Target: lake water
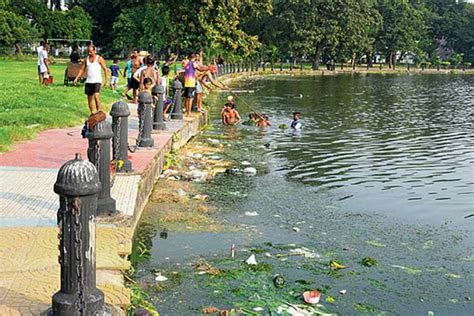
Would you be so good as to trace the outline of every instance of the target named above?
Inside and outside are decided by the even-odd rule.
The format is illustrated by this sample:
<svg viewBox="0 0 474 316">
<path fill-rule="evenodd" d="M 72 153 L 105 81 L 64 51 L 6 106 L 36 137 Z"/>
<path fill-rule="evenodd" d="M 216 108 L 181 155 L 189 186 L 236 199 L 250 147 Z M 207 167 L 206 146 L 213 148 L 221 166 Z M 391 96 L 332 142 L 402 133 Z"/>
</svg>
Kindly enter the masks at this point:
<svg viewBox="0 0 474 316">
<path fill-rule="evenodd" d="M 342 315 L 365 314 L 436 315 L 471 315 L 473 308 L 473 217 L 464 218 L 474 212 L 473 137 L 474 76 L 426 75 L 339 75 L 319 77 L 273 76 L 251 78 L 232 82 L 231 87 L 237 91 L 238 110 L 244 117 L 254 108 L 270 116 L 273 127 L 263 129 L 252 126 L 222 127 L 218 113 L 228 94 L 224 92 L 208 96 L 214 128 L 196 140 L 202 142 L 219 136 L 226 149 L 225 157 L 233 161 L 236 167 L 243 168 L 242 161 L 248 161 L 258 170 L 255 177 L 219 175 L 211 183 L 199 184 L 200 189 L 220 211 L 212 217 L 227 227 L 225 232 L 189 232 L 168 230 L 167 239 L 150 234 L 151 259 L 138 265 L 136 277 L 162 315 L 198 315 L 203 307 L 212 305 L 221 308 L 264 308 L 263 315 L 274 314 L 282 304 L 302 304 L 301 294 L 304 290 L 317 289 L 323 293 L 323 310 Z M 216 277 L 198 274 L 193 266 L 202 259 L 224 272 Z M 269 271 L 250 271 L 244 262 L 253 252 L 259 263 L 268 264 Z M 282 124 L 289 125 L 294 110 L 301 112 L 302 131 L 278 128 Z M 156 291 L 153 273 L 156 269 L 174 280 Z M 273 274 L 282 274 L 287 282 L 282 289 L 275 288 L 272 282 Z M 160 213 L 160 206 L 150 202 L 144 214 Z M 341 270 L 329 269 L 331 259 L 348 267 Z M 369 256 L 379 264 L 367 268 L 361 262 Z M 236 258 L 229 258 L 231 244 L 236 244 Z M 247 217 L 244 212 L 257 212 L 259 216 Z M 307 255 L 294 256 L 303 249 Z"/>
<path fill-rule="evenodd" d="M 473 226 L 464 216 L 474 212 L 474 76 L 407 75 L 395 76 L 369 75 L 340 75 L 321 77 L 277 77 L 259 78 L 237 82 L 237 90 L 254 90 L 254 93 L 237 93 L 244 100 L 237 100 L 240 110 L 244 113 L 249 111 L 247 104 L 269 115 L 274 128 L 259 135 L 272 144 L 271 157 L 279 160 L 279 164 L 272 172 L 283 175 L 290 181 L 300 182 L 311 187 L 313 192 L 338 201 L 345 208 L 361 211 L 377 212 L 398 216 L 410 221 L 416 220 L 433 223 L 452 221 L 462 226 Z M 278 125 L 284 123 L 288 125 L 293 111 L 300 111 L 304 127 L 300 132 L 277 129 Z"/>
</svg>

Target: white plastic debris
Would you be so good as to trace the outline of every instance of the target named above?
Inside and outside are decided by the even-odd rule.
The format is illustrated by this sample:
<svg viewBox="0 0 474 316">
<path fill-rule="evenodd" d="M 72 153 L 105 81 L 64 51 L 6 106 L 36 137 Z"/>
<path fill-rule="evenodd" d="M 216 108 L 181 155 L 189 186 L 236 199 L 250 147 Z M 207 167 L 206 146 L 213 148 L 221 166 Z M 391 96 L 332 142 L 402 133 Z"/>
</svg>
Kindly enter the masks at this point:
<svg viewBox="0 0 474 316">
<path fill-rule="evenodd" d="M 300 230 L 300 228 L 296 227 L 291 228 L 294 229 L 292 230 L 298 233 Z"/>
<path fill-rule="evenodd" d="M 198 153 L 194 153 L 193 156 L 193 158 L 197 159 L 201 159 L 203 157 L 202 154 Z"/>
<path fill-rule="evenodd" d="M 248 211 L 244 213 L 246 217 L 247 216 L 252 217 L 260 215 L 255 211 L 251 212 Z"/>
<path fill-rule="evenodd" d="M 251 167 L 248 167 L 243 170 L 244 172 L 244 174 L 251 176 L 256 175 L 257 171 L 255 168 Z"/>
<path fill-rule="evenodd" d="M 342 295 L 343 295 L 347 293 L 347 290 L 346 291 L 345 289 L 338 292 Z"/>
<path fill-rule="evenodd" d="M 264 310 L 262 307 L 256 307 L 252 309 L 254 310 L 252 311 L 259 312 L 260 312 Z"/>
<path fill-rule="evenodd" d="M 212 144 L 218 144 L 221 142 L 219 140 L 210 138 L 207 140 Z"/>
<path fill-rule="evenodd" d="M 216 155 L 211 155 L 213 156 L 209 156 L 208 159 L 215 160 L 221 160 L 221 157 Z"/>
<path fill-rule="evenodd" d="M 269 253 L 267 252 L 263 255 L 267 258 L 271 258 L 273 256 Z"/>
<path fill-rule="evenodd" d="M 316 258 L 320 256 L 318 255 L 307 248 L 303 247 L 300 248 L 292 249 L 289 251 L 291 255 L 299 256 L 303 256 L 306 258 Z"/>
<path fill-rule="evenodd" d="M 251 163 L 248 161 L 243 161 L 240 163 L 244 166 L 251 166 Z"/>
<path fill-rule="evenodd" d="M 179 188 L 176 190 L 179 196 L 186 196 L 187 194 L 183 189 Z"/>
<path fill-rule="evenodd" d="M 208 195 L 204 195 L 198 194 L 193 197 L 194 199 L 203 201 L 208 199 Z"/>
<path fill-rule="evenodd" d="M 169 279 L 164 276 L 160 274 L 158 274 L 155 279 L 155 280 L 159 282 L 163 282 L 168 280 Z"/>
<path fill-rule="evenodd" d="M 257 263 L 256 258 L 254 254 L 252 254 L 246 261 L 247 264 L 250 265 L 257 265 Z"/>
</svg>

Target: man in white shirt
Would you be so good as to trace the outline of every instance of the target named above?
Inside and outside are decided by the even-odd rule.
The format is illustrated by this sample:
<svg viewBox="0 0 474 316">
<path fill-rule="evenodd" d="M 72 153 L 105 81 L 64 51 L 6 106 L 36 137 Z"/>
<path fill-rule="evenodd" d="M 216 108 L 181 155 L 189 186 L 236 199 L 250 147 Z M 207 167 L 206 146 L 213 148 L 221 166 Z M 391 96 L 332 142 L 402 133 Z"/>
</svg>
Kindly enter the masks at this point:
<svg viewBox="0 0 474 316">
<path fill-rule="evenodd" d="M 36 49 L 38 57 L 37 60 L 37 70 L 38 74 L 39 82 L 41 85 L 43 82 L 43 78 L 40 71 L 40 65 L 42 56 L 41 52 L 42 54 L 44 43 L 44 41 L 40 41 L 40 47 L 39 45 Z"/>
<path fill-rule="evenodd" d="M 42 79 L 42 84 L 46 86 L 48 85 L 49 81 L 49 73 L 50 75 L 49 65 L 48 52 L 49 48 L 47 43 L 43 43 L 43 48 L 40 54 L 38 70 Z"/>
</svg>

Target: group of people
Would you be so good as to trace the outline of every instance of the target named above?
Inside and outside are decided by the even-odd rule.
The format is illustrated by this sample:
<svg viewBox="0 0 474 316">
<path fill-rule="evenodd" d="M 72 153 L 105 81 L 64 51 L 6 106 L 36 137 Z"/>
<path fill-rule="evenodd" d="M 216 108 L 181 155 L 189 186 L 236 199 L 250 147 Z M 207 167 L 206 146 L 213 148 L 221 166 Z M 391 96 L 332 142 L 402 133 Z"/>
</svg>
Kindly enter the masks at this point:
<svg viewBox="0 0 474 316">
<path fill-rule="evenodd" d="M 201 53 L 194 53 L 184 58 L 181 63 L 181 68 L 176 61 L 178 56 L 172 55 L 160 68 L 160 64 L 149 54 L 135 51 L 130 56 L 122 73 L 118 59 L 114 59 L 112 64 L 109 68 L 111 76 L 110 86 L 113 90 L 117 90 L 120 75 L 127 80 L 127 86 L 121 94 L 133 103 L 137 103 L 137 93 L 145 91 L 153 95 L 152 90 L 155 85 L 162 85 L 164 93 L 165 117 L 173 102 L 169 95 L 170 81 L 180 80 L 184 87 L 184 106 L 186 115 L 190 115 L 193 108 L 194 100 L 197 111 L 203 111 L 202 105 L 204 88 L 211 90 L 213 86 L 223 89 L 230 89 L 214 77 L 217 72 L 216 64 L 203 65 Z M 100 94 L 102 83 L 102 71 L 107 82 L 108 72 L 105 59 L 97 54 L 95 46 L 90 42 L 87 49 L 88 55 L 82 62 L 80 70 L 74 81 L 74 85 L 86 72 L 85 90 L 91 115 L 101 110 Z M 40 84 L 48 85 L 50 76 L 48 53 L 48 44 L 45 40 L 38 49 L 38 73 Z M 240 123 L 242 119 L 239 113 L 233 96 L 228 96 L 227 101 L 221 111 L 221 117 L 223 125 L 234 125 Z M 267 115 L 255 111 L 249 114 L 249 122 L 260 127 L 272 126 Z M 299 119 L 299 112 L 294 112 L 291 127 L 297 129 L 302 128 Z M 71 62 L 77 63 L 81 60 L 76 48 L 71 55 Z M 173 63 L 175 76 L 173 79 L 169 78 L 170 70 Z M 131 90 L 133 94 L 131 98 L 127 93 Z"/>
</svg>

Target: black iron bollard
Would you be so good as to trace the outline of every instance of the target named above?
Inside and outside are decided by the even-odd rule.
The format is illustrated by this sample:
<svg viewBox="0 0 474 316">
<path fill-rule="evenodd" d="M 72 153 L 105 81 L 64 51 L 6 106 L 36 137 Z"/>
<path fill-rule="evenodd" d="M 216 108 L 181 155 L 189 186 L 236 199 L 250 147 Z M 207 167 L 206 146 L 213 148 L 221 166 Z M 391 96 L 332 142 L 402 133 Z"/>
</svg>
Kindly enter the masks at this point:
<svg viewBox="0 0 474 316">
<path fill-rule="evenodd" d="M 174 96 L 173 103 L 173 110 L 171 114 L 171 119 L 177 120 L 181 120 L 183 119 L 182 106 L 182 91 L 183 87 L 182 83 L 178 80 L 175 80 L 173 83 Z"/>
<path fill-rule="evenodd" d="M 283 65 L 284 64 L 280 63 L 280 72 L 284 71 L 283 70 Z"/>
<path fill-rule="evenodd" d="M 271 68 L 271 72 L 274 72 L 274 66 L 273 62 L 270 64 Z"/>
<path fill-rule="evenodd" d="M 229 65 L 227 64 L 223 65 L 225 66 L 225 74 L 228 74 L 229 72 Z"/>
<path fill-rule="evenodd" d="M 266 64 L 264 61 L 262 64 L 262 69 L 265 73 L 266 68 Z"/>
<path fill-rule="evenodd" d="M 382 62 L 381 64 L 380 62 L 380 70 L 382 70 L 383 66 Z"/>
<path fill-rule="evenodd" d="M 111 124 L 105 120 L 103 120 L 95 125 L 93 129 L 89 132 L 88 137 L 89 141 L 88 156 L 89 161 L 95 166 L 99 175 L 101 184 L 101 190 L 98 197 L 98 201 L 97 214 L 101 215 L 106 214 L 110 215 L 116 212 L 116 201 L 110 195 L 111 184 L 110 177 L 110 164 L 111 160 L 110 149 L 110 140 L 113 136 Z"/>
<path fill-rule="evenodd" d="M 237 66 L 237 72 L 240 73 L 241 71 L 241 63 L 238 63 Z"/>
<path fill-rule="evenodd" d="M 254 70 L 254 65 L 251 61 L 250 66 L 250 71 L 253 72 Z"/>
<path fill-rule="evenodd" d="M 76 154 L 76 158 L 65 163 L 59 170 L 54 188 L 54 192 L 58 194 L 60 199 L 60 207 L 57 214 L 59 233 L 59 261 L 61 269 L 61 289 L 52 296 L 52 314 L 60 316 L 91 315 L 111 315 L 104 303 L 104 294 L 96 286 L 96 259 L 95 221 L 97 206 L 97 194 L 102 189 L 96 169 L 92 163 L 82 160 L 79 154 Z"/>
<path fill-rule="evenodd" d="M 128 116 L 130 115 L 130 111 L 127 103 L 121 100 L 119 100 L 113 104 L 110 114 L 112 117 L 112 129 L 114 135 L 112 141 L 112 154 L 115 165 L 115 172 L 128 172 L 132 170 L 132 164 L 128 157 Z"/>
<path fill-rule="evenodd" d="M 258 72 L 259 68 L 259 64 L 261 63 L 257 62 L 256 64 L 256 68 L 255 71 Z"/>
<path fill-rule="evenodd" d="M 138 141 L 137 143 L 138 147 L 153 147 L 154 141 L 151 136 L 152 126 L 152 104 L 153 100 L 151 94 L 143 90 L 138 96 L 138 105 L 139 127 Z"/>
<path fill-rule="evenodd" d="M 163 113 L 163 103 L 164 87 L 160 85 L 155 85 L 153 88 L 152 93 L 156 98 L 155 105 L 154 120 L 153 125 L 153 129 L 158 130 L 165 130 L 166 126 L 164 122 Z"/>
<path fill-rule="evenodd" d="M 292 71 L 293 69 L 293 64 L 291 61 L 289 65 L 289 70 Z"/>
<path fill-rule="evenodd" d="M 300 71 L 303 71 L 303 63 L 301 60 L 300 65 Z"/>
</svg>

